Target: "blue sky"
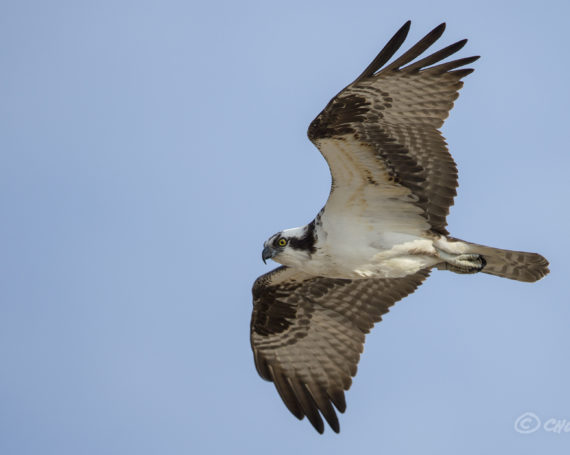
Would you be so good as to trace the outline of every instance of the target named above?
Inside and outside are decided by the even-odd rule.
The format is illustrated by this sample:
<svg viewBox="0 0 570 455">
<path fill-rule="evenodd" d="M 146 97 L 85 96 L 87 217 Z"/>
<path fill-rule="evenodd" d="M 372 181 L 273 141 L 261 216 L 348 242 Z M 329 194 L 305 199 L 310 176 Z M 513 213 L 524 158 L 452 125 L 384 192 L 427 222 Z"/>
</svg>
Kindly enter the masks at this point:
<svg viewBox="0 0 570 455">
<path fill-rule="evenodd" d="M 516 433 L 513 423 L 523 412 L 533 412 L 544 422 L 551 418 L 570 420 L 570 341 L 568 169 L 569 165 L 568 2 L 353 1 L 227 2 L 142 1 L 44 2 L 23 0 L 3 3 L 0 25 L 0 350 L 0 452 L 4 454 L 78 454 L 299 453 L 362 451 L 394 454 L 569 453 L 570 433 Z M 306 138 L 306 127 L 332 96 L 358 75 L 397 29 L 411 18 L 410 44 L 444 20 L 449 25 L 439 47 L 466 37 L 470 40 L 460 56 L 480 55 L 443 130 L 460 171 L 460 191 L 448 220 L 453 236 L 500 247 L 540 252 L 551 261 L 551 275 L 532 285 L 489 277 L 436 272 L 415 294 L 398 304 L 368 338 L 338 436 L 329 431 L 322 436 L 289 414 L 271 385 L 257 377 L 249 347 L 250 289 L 254 279 L 271 268 L 260 260 L 262 242 L 276 231 L 308 223 L 327 199 L 330 179 L 324 160 Z"/>
</svg>

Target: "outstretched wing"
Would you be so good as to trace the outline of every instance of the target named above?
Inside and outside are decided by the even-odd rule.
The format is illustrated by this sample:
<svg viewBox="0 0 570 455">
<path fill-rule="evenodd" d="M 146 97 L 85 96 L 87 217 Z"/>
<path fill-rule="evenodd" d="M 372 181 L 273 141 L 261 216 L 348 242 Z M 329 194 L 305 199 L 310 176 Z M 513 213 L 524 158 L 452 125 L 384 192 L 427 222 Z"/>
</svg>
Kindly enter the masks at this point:
<svg viewBox="0 0 570 455">
<path fill-rule="evenodd" d="M 457 169 L 439 130 L 453 105 L 463 84 L 460 80 L 474 69 L 456 69 L 475 61 L 478 57 L 464 58 L 445 63 L 439 62 L 460 50 L 468 40 L 462 40 L 411 64 L 444 33 L 445 23 L 438 26 L 404 54 L 386 66 L 406 38 L 410 25 L 409 20 L 394 36 L 373 61 L 355 81 L 339 93 L 312 122 L 308 130 L 308 137 L 321 151 L 329 165 L 333 179 L 331 194 L 325 208 L 325 216 L 381 218 L 380 210 L 386 215 L 380 221 L 384 230 L 397 229 L 407 226 L 447 234 L 446 217 L 456 195 Z M 394 213 L 399 213 L 399 218 L 391 219 Z"/>
<path fill-rule="evenodd" d="M 350 280 L 314 277 L 287 267 L 279 267 L 257 279 L 253 286 L 253 311 L 251 323 L 251 343 L 257 370 L 261 377 L 274 383 L 280 396 L 291 413 L 301 420 L 305 415 L 319 433 L 325 430 L 319 411 L 335 432 L 339 432 L 339 422 L 332 404 L 342 413 L 346 407 L 344 392 L 351 386 L 351 377 L 355 375 L 366 334 L 381 317 L 397 301 L 411 293 L 429 276 L 429 270 L 423 270 L 403 278 Z"/>
</svg>

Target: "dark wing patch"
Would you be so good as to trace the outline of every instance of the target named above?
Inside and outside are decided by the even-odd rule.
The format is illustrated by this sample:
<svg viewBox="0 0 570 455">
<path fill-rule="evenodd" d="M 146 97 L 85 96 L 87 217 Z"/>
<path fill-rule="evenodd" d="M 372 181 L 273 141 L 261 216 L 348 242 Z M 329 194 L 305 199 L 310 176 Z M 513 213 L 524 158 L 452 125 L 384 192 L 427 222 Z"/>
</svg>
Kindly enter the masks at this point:
<svg viewBox="0 0 570 455">
<path fill-rule="evenodd" d="M 264 379 L 273 381 L 280 396 L 291 413 L 301 420 L 305 415 L 319 433 L 324 432 L 323 416 L 335 432 L 341 430 L 333 406 L 342 413 L 346 408 L 344 391 L 349 389 L 353 377 L 356 373 L 366 334 L 394 303 L 414 291 L 428 277 L 429 271 L 424 270 L 404 278 L 348 280 L 313 277 L 286 267 L 280 267 L 257 279 L 253 287 L 253 311 L 251 323 L 251 343 L 257 370 Z"/>
<path fill-rule="evenodd" d="M 252 323 L 259 334 L 267 336 L 281 333 L 288 329 L 297 317 L 297 302 L 291 300 L 285 303 L 279 303 L 286 296 L 293 294 L 301 285 L 301 283 L 292 283 L 286 284 L 280 287 L 274 287 L 270 288 L 256 282 L 252 291 L 254 300 L 260 303 L 254 307 L 252 318 Z"/>
<path fill-rule="evenodd" d="M 362 96 L 353 94 L 345 96 L 338 96 L 332 99 L 322 112 L 311 123 L 308 130 L 308 136 L 313 142 L 318 139 L 356 133 L 356 129 L 354 125 L 366 121 L 366 116 L 369 111 L 370 103 Z"/>
<path fill-rule="evenodd" d="M 442 234 L 448 234 L 445 221 L 456 194 L 457 180 L 457 168 L 439 131 L 463 84 L 460 80 L 474 70 L 458 68 L 478 60 L 478 57 L 469 57 L 433 66 L 461 49 L 468 40 L 461 40 L 409 65 L 441 36 L 446 24 L 439 25 L 409 50 L 390 64 L 383 67 L 394 55 L 406 38 L 410 25 L 408 21 L 356 80 L 334 97 L 309 126 L 308 133 L 310 140 L 318 146 L 328 162 L 335 182 L 335 164 L 334 151 L 327 151 L 322 146 L 323 139 L 337 139 L 341 142 L 348 135 L 373 150 L 379 162 L 379 175 L 388 170 L 391 182 L 408 188 L 417 198 L 416 205 L 420 207 L 433 231 Z M 376 184 L 378 177 L 366 175 L 366 181 L 370 184 Z"/>
</svg>

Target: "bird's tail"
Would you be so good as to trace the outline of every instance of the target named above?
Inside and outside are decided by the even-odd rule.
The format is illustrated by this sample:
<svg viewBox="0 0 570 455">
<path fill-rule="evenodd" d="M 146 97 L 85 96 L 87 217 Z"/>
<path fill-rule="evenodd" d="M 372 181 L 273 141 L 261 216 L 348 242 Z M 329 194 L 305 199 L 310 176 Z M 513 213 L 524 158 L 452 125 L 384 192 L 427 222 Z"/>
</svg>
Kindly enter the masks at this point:
<svg viewBox="0 0 570 455">
<path fill-rule="evenodd" d="M 463 245 L 461 249 L 465 256 L 475 255 L 479 255 L 481 267 L 477 270 L 472 270 L 472 272 L 478 271 L 497 276 L 525 282 L 535 282 L 547 275 L 549 271 L 548 267 L 549 263 L 541 254 L 507 250 L 462 241 L 458 241 Z M 453 262 L 444 268 L 461 273 L 470 273 L 469 271 L 463 272 L 454 269 Z"/>
</svg>

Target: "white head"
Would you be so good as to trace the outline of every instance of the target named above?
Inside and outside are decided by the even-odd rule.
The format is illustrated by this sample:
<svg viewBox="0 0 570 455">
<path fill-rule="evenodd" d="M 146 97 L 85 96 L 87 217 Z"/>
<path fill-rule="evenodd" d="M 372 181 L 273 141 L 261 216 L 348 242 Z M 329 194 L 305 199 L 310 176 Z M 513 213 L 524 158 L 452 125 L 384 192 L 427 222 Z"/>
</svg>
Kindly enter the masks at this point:
<svg viewBox="0 0 570 455">
<path fill-rule="evenodd" d="M 311 255 L 315 252 L 315 248 L 316 238 L 314 230 L 314 223 L 310 223 L 309 225 L 285 230 L 278 233 L 270 237 L 264 244 L 264 248 L 262 254 L 262 258 L 264 262 L 268 259 L 272 259 L 280 264 L 293 267 L 301 267 L 307 261 L 311 259 Z"/>
</svg>

